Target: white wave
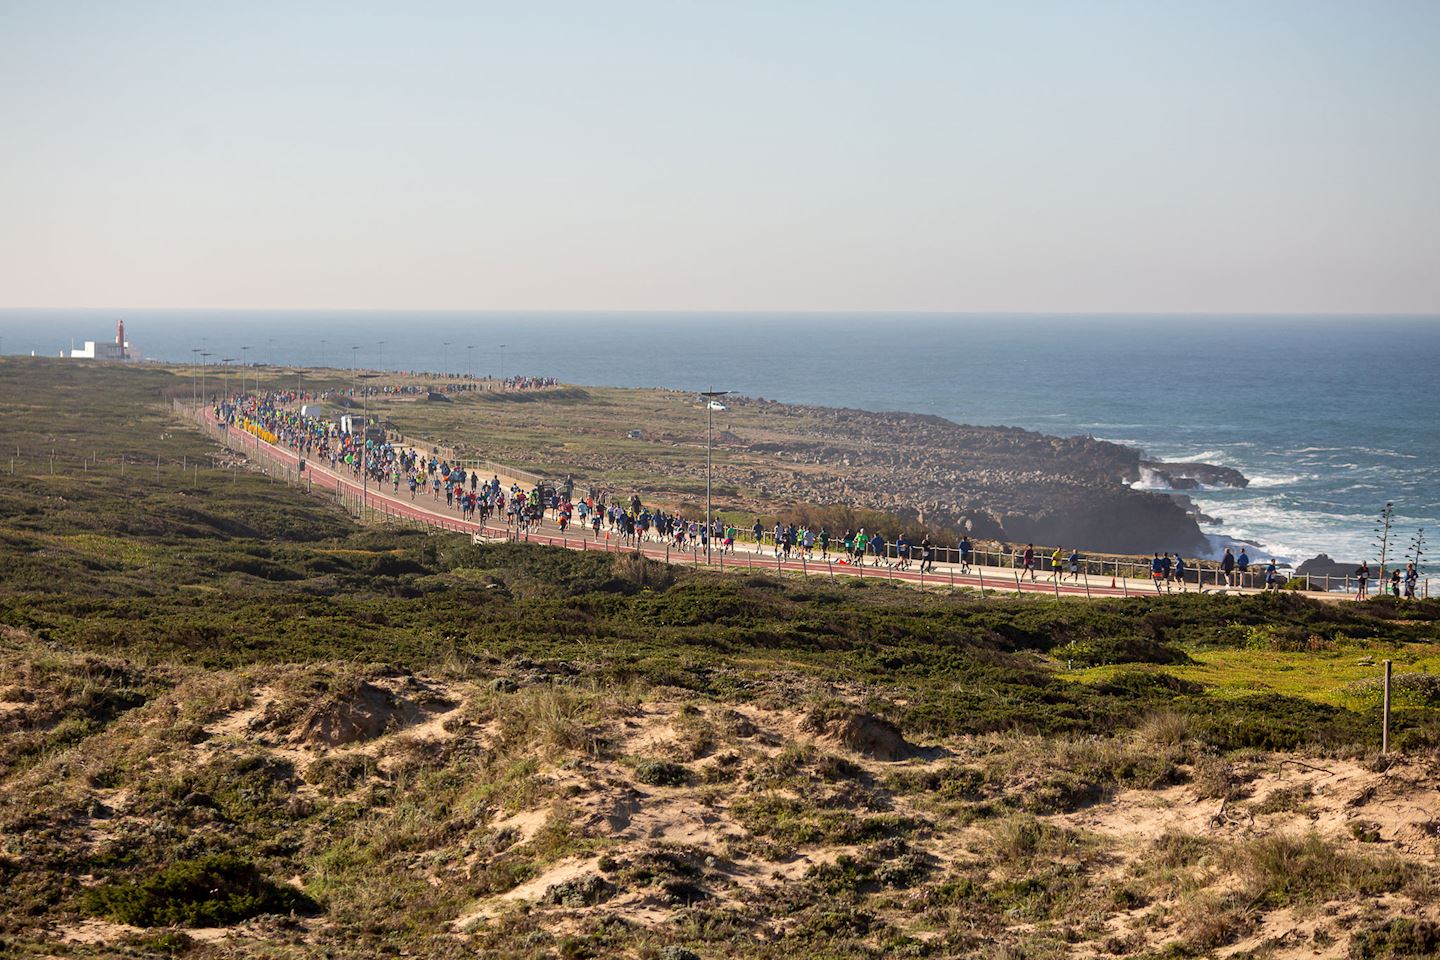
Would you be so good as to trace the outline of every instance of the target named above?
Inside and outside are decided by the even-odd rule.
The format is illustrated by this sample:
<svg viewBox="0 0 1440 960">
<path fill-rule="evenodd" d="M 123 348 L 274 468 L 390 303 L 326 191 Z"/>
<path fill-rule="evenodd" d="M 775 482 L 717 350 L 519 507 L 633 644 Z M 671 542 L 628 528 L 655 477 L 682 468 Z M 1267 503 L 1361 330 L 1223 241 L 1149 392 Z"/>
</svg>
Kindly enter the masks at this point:
<svg viewBox="0 0 1440 960">
<path fill-rule="evenodd" d="M 1140 467 L 1140 478 L 1130 484 L 1131 489 L 1142 491 L 1169 491 L 1173 489 L 1168 482 L 1153 469 L 1146 467 Z"/>
<path fill-rule="evenodd" d="M 1370 455 L 1403 459 L 1419 459 L 1416 455 L 1380 448 L 1355 447 L 1354 449 L 1359 452 L 1365 453 Z"/>
<path fill-rule="evenodd" d="M 1275 476 L 1260 474 L 1247 476 L 1251 487 L 1260 488 L 1270 488 L 1287 486 L 1307 480 L 1315 479 L 1315 474 L 1295 474 Z"/>
<path fill-rule="evenodd" d="M 1369 518 L 1317 510 L 1296 509 L 1278 504 L 1268 497 L 1241 497 L 1221 500 L 1198 498 L 1193 501 L 1201 511 L 1220 518 L 1220 535 L 1245 542 L 1262 544 L 1262 552 L 1277 559 L 1301 560 L 1323 553 L 1347 562 L 1369 555 L 1372 523 Z"/>
</svg>

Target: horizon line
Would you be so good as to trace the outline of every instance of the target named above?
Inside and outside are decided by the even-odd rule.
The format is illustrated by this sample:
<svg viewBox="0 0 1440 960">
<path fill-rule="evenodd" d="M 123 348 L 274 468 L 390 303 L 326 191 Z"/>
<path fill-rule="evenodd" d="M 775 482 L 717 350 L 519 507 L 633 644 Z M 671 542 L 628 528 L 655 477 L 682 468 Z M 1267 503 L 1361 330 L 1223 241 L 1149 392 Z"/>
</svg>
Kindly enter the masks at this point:
<svg viewBox="0 0 1440 960">
<path fill-rule="evenodd" d="M 729 315 L 812 316 L 892 316 L 971 317 L 994 316 L 1019 317 L 1153 317 L 1333 317 L 1337 318 L 1378 317 L 1440 319 L 1440 311 L 1352 310 L 1348 311 L 1300 310 L 1178 310 L 1168 309 L 1114 310 L 988 310 L 882 309 L 658 308 L 491 308 L 425 307 L 232 307 L 210 306 L 157 307 L 131 306 L 0 306 L 0 313 L 85 311 L 89 312 L 206 313 L 396 313 L 508 315 L 519 314 L 541 316 L 569 315 L 706 316 Z"/>
</svg>

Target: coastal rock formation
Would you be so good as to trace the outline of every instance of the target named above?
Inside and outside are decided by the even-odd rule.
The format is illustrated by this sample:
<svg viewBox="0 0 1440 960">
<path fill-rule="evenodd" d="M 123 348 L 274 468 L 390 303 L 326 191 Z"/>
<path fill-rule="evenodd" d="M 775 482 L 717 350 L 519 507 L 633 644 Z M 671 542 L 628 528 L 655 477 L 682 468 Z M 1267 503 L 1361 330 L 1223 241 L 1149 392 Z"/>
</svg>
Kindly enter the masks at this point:
<svg viewBox="0 0 1440 960">
<path fill-rule="evenodd" d="M 795 431 L 777 429 L 773 434 L 729 444 L 734 449 L 766 455 L 793 465 L 758 478 L 752 468 L 725 479 L 738 483 L 762 479 L 773 495 L 790 495 L 821 503 L 846 503 L 919 518 L 926 524 L 967 530 L 978 537 L 1049 544 L 1075 544 L 1099 551 L 1144 552 L 1160 549 L 1194 552 L 1206 546 L 1199 526 L 1184 504 L 1165 494 L 1131 489 L 1129 484 L 1140 477 L 1142 451 L 1090 437 L 1059 438 L 1017 428 L 965 426 L 934 415 L 887 413 L 739 400 L 738 404 L 756 404 L 782 421 L 797 421 Z M 1236 471 L 1204 464 L 1184 464 L 1184 474 L 1205 482 L 1246 483 Z M 740 441 L 747 431 L 737 425 L 727 427 L 728 435 Z"/>
<path fill-rule="evenodd" d="M 793 503 L 877 510 L 900 518 L 914 534 L 923 529 L 948 539 L 964 531 L 979 539 L 1078 547 L 1093 552 L 1205 551 L 1204 518 L 1184 496 L 1165 483 L 1140 483 L 1145 469 L 1162 468 L 1170 479 L 1244 486 L 1245 478 L 1234 471 L 1205 464 L 1167 464 L 1146 460 L 1141 450 L 1087 436 L 1057 437 L 1017 428 L 965 425 L 934 415 L 801 405 L 735 396 L 713 418 L 714 460 L 712 486 L 718 507 L 771 516 Z M 646 502 L 675 505 L 691 516 L 704 501 L 703 463 L 712 417 L 661 415 L 656 411 L 704 410 L 684 391 L 589 388 L 592 416 L 576 417 L 575 408 L 539 392 L 522 412 L 488 401 L 482 414 L 484 458 L 520 465 L 564 464 L 557 474 L 581 478 L 579 487 L 626 498 L 637 491 Z M 565 424 L 563 433 L 536 432 L 536 424 Z"/>
<path fill-rule="evenodd" d="M 1333 560 L 1326 554 L 1322 553 L 1300 564 L 1296 571 L 1297 576 L 1308 576 L 1316 578 L 1329 577 L 1345 577 L 1353 574 L 1359 566 L 1358 562 L 1347 563 Z"/>
<path fill-rule="evenodd" d="M 1149 472 L 1152 478 L 1174 490 L 1184 490 L 1197 489 L 1203 486 L 1242 488 L 1248 487 L 1249 481 L 1242 473 L 1232 468 L 1205 463 L 1189 462 L 1167 462 L 1143 460 L 1139 463 L 1140 468 Z"/>
</svg>

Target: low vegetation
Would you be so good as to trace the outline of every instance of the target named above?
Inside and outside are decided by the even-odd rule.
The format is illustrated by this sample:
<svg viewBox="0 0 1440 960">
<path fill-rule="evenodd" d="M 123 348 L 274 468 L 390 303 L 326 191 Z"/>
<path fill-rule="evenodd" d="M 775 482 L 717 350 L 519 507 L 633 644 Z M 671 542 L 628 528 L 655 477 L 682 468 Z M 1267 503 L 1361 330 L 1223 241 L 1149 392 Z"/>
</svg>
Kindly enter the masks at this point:
<svg viewBox="0 0 1440 960">
<path fill-rule="evenodd" d="M 144 473 L 101 458 L 51 475 L 48 458 L 25 457 L 0 498 L 0 948 L 4 956 L 547 957 L 717 957 L 1424 956 L 1436 943 L 1440 705 L 1432 694 L 1440 602 L 1327 604 L 1291 594 L 1244 598 L 1181 596 L 1086 603 L 663 568 L 649 561 L 358 525 L 333 505 L 210 458 L 217 453 L 157 406 L 178 383 L 169 373 L 39 365 L 48 401 L 0 376 L 0 419 L 8 445 L 114 448 L 144 431 L 163 461 Z M 1396 663 L 1395 754 L 1378 756 L 1377 662 Z M 96 417 L 100 393 L 134 415 L 111 424 Z"/>
</svg>

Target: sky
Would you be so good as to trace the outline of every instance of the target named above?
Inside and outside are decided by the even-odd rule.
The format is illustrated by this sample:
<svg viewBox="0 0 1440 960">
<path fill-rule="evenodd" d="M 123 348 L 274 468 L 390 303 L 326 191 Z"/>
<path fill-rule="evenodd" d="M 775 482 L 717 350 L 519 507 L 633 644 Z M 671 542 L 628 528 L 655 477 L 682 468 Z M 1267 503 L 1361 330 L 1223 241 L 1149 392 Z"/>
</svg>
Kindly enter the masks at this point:
<svg viewBox="0 0 1440 960">
<path fill-rule="evenodd" d="M 815 0 L 491 3 L 480 0 L 168 2 L 141 0 L 0 0 L 0 307 L 309 308 L 508 310 L 691 310 L 1440 313 L 1440 3 L 1435 0 L 1134 0 L 963 2 Z"/>
</svg>

